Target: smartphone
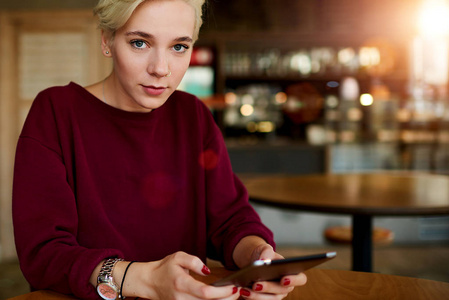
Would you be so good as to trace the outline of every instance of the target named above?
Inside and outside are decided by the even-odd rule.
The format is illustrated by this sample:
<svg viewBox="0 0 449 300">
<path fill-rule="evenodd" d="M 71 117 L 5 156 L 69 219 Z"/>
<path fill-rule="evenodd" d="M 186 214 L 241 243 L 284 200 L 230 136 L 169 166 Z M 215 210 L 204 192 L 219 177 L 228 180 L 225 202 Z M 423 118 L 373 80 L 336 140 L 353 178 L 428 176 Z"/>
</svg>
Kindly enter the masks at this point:
<svg viewBox="0 0 449 300">
<path fill-rule="evenodd" d="M 217 286 L 233 285 L 243 287 L 251 287 L 254 282 L 261 281 L 275 281 L 280 280 L 283 276 L 297 274 L 336 257 L 336 252 L 328 252 L 324 253 L 274 260 L 259 260 L 255 261 L 250 265 L 232 274 L 211 284 Z"/>
</svg>

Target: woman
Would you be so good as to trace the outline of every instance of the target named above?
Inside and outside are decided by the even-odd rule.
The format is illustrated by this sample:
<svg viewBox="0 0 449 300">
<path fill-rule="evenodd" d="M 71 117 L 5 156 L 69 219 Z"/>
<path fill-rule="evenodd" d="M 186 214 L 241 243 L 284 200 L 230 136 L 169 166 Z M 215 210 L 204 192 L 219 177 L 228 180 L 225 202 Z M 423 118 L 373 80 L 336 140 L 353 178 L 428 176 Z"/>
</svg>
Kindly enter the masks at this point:
<svg viewBox="0 0 449 300">
<path fill-rule="evenodd" d="M 257 259 L 281 258 L 273 249 L 274 243 L 271 234 L 248 203 L 246 190 L 232 172 L 224 141 L 207 108 L 194 96 L 175 90 L 188 67 L 192 48 L 200 29 L 203 0 L 101 0 L 95 9 L 100 21 L 103 54 L 113 60 L 113 71 L 105 80 L 85 88 L 73 83 L 63 87 L 54 87 L 41 92 L 34 101 L 18 143 L 15 168 L 13 198 L 13 215 L 17 249 L 23 273 L 34 289 L 49 289 L 87 299 L 115 299 L 118 295 L 155 299 L 236 299 L 240 295 L 249 299 L 281 299 L 295 287 L 305 283 L 305 275 L 286 276 L 279 282 L 258 282 L 250 289 L 239 289 L 233 286 L 213 287 L 194 280 L 188 272 L 206 275 L 211 271 L 204 265 L 207 257 L 220 260 L 227 268 L 240 268 Z"/>
</svg>

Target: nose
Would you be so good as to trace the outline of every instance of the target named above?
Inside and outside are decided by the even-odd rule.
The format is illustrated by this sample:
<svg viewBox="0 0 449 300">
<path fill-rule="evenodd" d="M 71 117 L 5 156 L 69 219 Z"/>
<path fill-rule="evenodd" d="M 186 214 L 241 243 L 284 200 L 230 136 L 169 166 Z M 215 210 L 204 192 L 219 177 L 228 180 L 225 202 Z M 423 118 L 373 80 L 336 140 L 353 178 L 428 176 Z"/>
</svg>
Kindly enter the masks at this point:
<svg viewBox="0 0 449 300">
<path fill-rule="evenodd" d="M 159 78 L 164 77 L 168 77 L 171 72 L 170 73 L 169 62 L 167 56 L 163 51 L 157 50 L 151 52 L 151 54 L 149 58 L 149 64 L 148 62 L 147 72 L 152 76 L 158 77 Z"/>
</svg>

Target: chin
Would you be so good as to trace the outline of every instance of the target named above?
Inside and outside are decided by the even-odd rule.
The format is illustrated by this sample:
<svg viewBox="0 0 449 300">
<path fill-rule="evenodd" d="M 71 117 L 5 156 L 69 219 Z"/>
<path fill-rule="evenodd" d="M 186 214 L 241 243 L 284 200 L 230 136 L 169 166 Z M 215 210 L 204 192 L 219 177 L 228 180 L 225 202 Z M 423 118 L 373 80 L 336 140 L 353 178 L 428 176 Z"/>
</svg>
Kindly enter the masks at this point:
<svg viewBox="0 0 449 300">
<path fill-rule="evenodd" d="M 140 105 L 143 109 L 147 110 L 151 110 L 156 109 L 162 106 L 166 102 L 168 98 L 167 99 L 159 100 L 152 100 L 149 102 L 145 102 Z"/>
</svg>

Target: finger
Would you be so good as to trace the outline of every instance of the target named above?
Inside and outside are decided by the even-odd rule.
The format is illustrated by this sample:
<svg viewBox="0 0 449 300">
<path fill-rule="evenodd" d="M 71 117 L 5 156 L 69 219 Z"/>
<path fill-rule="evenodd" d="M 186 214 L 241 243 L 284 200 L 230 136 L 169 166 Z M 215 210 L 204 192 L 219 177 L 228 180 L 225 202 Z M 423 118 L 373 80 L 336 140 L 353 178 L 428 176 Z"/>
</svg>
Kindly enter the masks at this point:
<svg viewBox="0 0 449 300">
<path fill-rule="evenodd" d="M 190 290 L 190 293 L 195 296 L 201 299 L 225 299 L 229 298 L 234 299 L 238 298 L 238 288 L 236 287 L 230 286 L 220 287 L 216 287 L 209 285 L 204 284 L 198 289 Z"/>
<path fill-rule="evenodd" d="M 275 254 L 275 252 L 272 246 L 268 244 L 264 244 L 264 245 L 258 247 L 256 251 L 257 255 L 256 259 L 260 259 L 262 260 L 269 259 L 273 259 Z"/>
<path fill-rule="evenodd" d="M 218 299 L 231 297 L 238 293 L 238 288 L 231 285 L 221 287 L 217 287 L 210 285 L 206 284 L 195 279 L 191 276 L 186 274 L 185 276 L 178 276 L 175 280 L 175 288 L 177 291 L 185 293 L 201 299 Z"/>
<path fill-rule="evenodd" d="M 263 260 L 268 259 L 273 260 L 277 259 L 281 259 L 285 258 L 281 255 L 275 252 L 271 245 L 267 244 L 262 248 L 258 259 L 262 259 Z"/>
<path fill-rule="evenodd" d="M 304 273 L 300 273 L 297 275 L 293 275 L 285 276 L 278 282 L 257 282 L 252 286 L 253 290 L 257 292 L 261 292 L 277 294 L 290 293 L 295 286 L 299 286 L 304 285 L 307 281 L 307 277 Z"/>
<path fill-rule="evenodd" d="M 191 276 L 187 274 L 183 274 L 186 276 L 177 276 L 175 280 L 175 289 L 202 299 L 216 299 L 229 297 L 236 294 L 239 289 L 231 285 L 222 287 L 216 287 L 206 284 L 195 279 Z M 174 260 L 174 262 L 183 268 L 190 270 L 200 275 L 210 275 L 210 270 L 198 257 L 190 255 L 184 252 L 177 252 L 170 257 Z"/>
<path fill-rule="evenodd" d="M 268 282 L 257 282 L 252 286 L 252 290 L 259 293 L 280 294 L 287 294 L 291 292 L 294 288 L 294 286 L 283 286 L 278 282 L 272 282 L 266 281 Z"/>
<path fill-rule="evenodd" d="M 246 299 L 263 300 L 275 300 L 280 299 L 278 300 L 285 298 L 288 294 L 289 293 L 281 294 L 272 294 L 268 293 L 258 292 L 245 288 L 240 290 L 240 294 L 242 298 Z"/>
<path fill-rule="evenodd" d="M 221 298 L 212 298 L 215 300 L 233 300 L 240 299 L 239 288 L 235 286 L 232 289 L 232 294 L 228 296 Z"/>
<path fill-rule="evenodd" d="M 217 299 L 218 300 L 235 300 L 240 299 L 239 289 L 238 287 L 234 287 L 233 289 L 233 293 L 228 297 Z"/>
<path fill-rule="evenodd" d="M 188 254 L 184 252 L 180 251 L 181 252 L 177 252 L 172 255 L 172 259 L 179 265 L 184 268 L 192 271 L 200 275 L 208 275 L 210 274 L 210 270 L 198 257 Z"/>
<path fill-rule="evenodd" d="M 300 274 L 294 275 L 285 276 L 281 279 L 280 284 L 285 287 L 297 286 L 301 286 L 306 284 L 307 280 L 307 276 L 303 273 L 298 273 Z"/>
</svg>

